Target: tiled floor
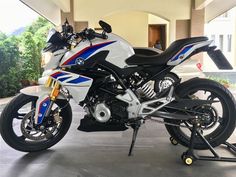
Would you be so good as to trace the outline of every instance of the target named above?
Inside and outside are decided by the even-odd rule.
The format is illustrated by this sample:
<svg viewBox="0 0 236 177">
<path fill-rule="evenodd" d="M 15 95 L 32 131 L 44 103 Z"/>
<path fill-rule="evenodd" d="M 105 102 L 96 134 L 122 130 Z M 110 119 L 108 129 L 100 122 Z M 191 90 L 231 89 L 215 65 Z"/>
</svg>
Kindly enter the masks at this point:
<svg viewBox="0 0 236 177">
<path fill-rule="evenodd" d="M 226 163 L 197 161 L 191 166 L 185 166 L 180 157 L 185 148 L 179 145 L 175 146 L 171 145 L 169 141 L 169 137 L 163 125 L 160 125 L 152 122 L 148 122 L 142 126 L 138 136 L 136 145 L 134 151 L 134 156 L 128 157 L 127 155 L 131 139 L 132 131 L 130 130 L 123 132 L 113 132 L 87 133 L 81 132 L 76 129 L 79 123 L 79 119 L 84 116 L 80 106 L 73 105 L 74 116 L 73 122 L 69 132 L 61 142 L 45 152 L 28 154 L 16 151 L 8 147 L 0 138 L 0 177 L 134 177 L 186 177 L 206 177 L 210 176 L 219 177 L 236 177 L 236 163 Z M 236 141 L 235 134 L 231 139 Z M 222 152 L 226 155 L 228 153 Z"/>
</svg>

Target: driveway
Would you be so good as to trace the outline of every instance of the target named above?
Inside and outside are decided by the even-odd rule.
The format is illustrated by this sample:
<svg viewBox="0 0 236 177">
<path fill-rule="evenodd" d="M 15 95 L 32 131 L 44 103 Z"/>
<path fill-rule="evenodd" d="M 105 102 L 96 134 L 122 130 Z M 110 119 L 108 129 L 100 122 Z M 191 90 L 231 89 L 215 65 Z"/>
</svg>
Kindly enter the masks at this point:
<svg viewBox="0 0 236 177">
<path fill-rule="evenodd" d="M 165 128 L 162 124 L 158 124 L 148 121 L 141 128 L 139 132 L 134 150 L 134 156 L 129 157 L 127 156 L 132 135 L 131 129 L 123 132 L 100 132 L 86 133 L 77 130 L 80 120 L 84 114 L 82 108 L 72 102 L 73 116 L 73 121 L 69 131 L 65 137 L 56 145 L 48 150 L 37 153 L 22 153 L 11 148 L 0 138 L 0 177 L 88 177 L 152 177 L 156 176 L 161 177 L 174 177 L 178 176 L 183 177 L 204 177 L 208 176 L 221 177 L 232 177 L 236 175 L 236 164 L 227 162 L 222 163 L 218 162 L 211 162 L 197 161 L 190 167 L 184 165 L 180 157 L 182 153 L 187 149 L 181 145 L 173 146 L 169 141 L 169 136 Z M 219 147 L 216 149 L 225 155 L 233 155 L 225 152 L 225 148 Z M 236 142 L 235 132 L 230 139 L 231 142 Z M 5 106 L 0 104 L 0 111 Z M 203 154 L 208 153 L 204 151 Z"/>
</svg>

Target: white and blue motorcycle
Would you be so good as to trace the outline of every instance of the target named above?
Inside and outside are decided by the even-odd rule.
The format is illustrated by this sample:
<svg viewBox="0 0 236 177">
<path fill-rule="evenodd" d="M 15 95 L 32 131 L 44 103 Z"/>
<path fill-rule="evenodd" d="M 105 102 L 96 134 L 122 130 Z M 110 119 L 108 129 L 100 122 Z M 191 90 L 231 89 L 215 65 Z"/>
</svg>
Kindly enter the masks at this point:
<svg viewBox="0 0 236 177">
<path fill-rule="evenodd" d="M 131 127 L 134 131 L 132 143 L 130 149 L 131 154 L 139 128 L 146 120 L 152 120 L 165 124 L 173 143 L 177 142 L 185 146 L 189 146 L 192 127 L 196 125 L 204 138 L 214 147 L 226 141 L 234 131 L 236 120 L 235 101 L 232 95 L 225 87 L 214 81 L 206 79 L 194 78 L 184 82 L 175 74 L 171 70 L 199 52 L 206 52 L 219 68 L 232 68 L 221 52 L 214 46 L 210 46 L 211 42 L 207 37 L 197 37 L 178 40 L 174 42 L 163 52 L 159 53 L 149 49 L 134 49 L 130 44 L 120 37 L 112 33 L 111 26 L 101 20 L 99 23 L 103 30 L 102 34 L 90 29 L 85 29 L 79 33 L 73 33 L 73 28 L 66 21 L 61 32 L 52 29 L 48 34 L 47 44 L 43 51 L 51 56 L 46 63 L 44 72 L 39 81 L 39 85 L 25 88 L 6 106 L 1 115 L 0 122 L 0 133 L 7 144 L 17 150 L 27 152 L 41 151 L 51 147 L 60 141 L 68 131 L 72 118 L 72 113 L 69 100 L 71 99 L 84 108 L 86 114 L 81 120 L 78 130 L 89 132 L 104 131 L 124 131 Z M 197 135 L 194 149 L 206 149 L 207 147 Z M 165 81 L 170 84 L 160 87 Z"/>
</svg>

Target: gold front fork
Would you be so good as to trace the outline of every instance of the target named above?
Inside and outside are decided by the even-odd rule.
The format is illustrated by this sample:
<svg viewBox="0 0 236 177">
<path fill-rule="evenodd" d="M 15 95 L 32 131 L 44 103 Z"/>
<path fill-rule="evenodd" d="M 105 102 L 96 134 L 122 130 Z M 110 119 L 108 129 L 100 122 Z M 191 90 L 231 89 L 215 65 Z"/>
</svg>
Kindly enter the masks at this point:
<svg viewBox="0 0 236 177">
<path fill-rule="evenodd" d="M 51 87 L 52 89 L 52 90 L 49 96 L 51 97 L 49 98 L 53 101 L 55 101 L 60 92 L 60 87 L 61 87 L 58 81 L 54 81 L 51 77 L 49 77 L 45 84 L 45 87 L 48 87 L 46 88 Z"/>
<path fill-rule="evenodd" d="M 50 97 L 52 101 L 55 101 L 60 92 L 60 84 L 57 82 L 56 82 L 51 92 Z"/>
<path fill-rule="evenodd" d="M 60 82 L 54 81 L 54 83 L 52 89 L 52 90 L 49 96 L 51 101 L 50 100 L 50 104 L 45 115 L 46 117 L 49 116 L 51 109 L 53 105 L 53 104 L 57 98 L 60 92 L 60 87 L 61 87 L 59 83 Z M 45 85 L 46 87 L 50 87 L 51 86 L 53 82 L 52 78 L 49 78 Z"/>
</svg>

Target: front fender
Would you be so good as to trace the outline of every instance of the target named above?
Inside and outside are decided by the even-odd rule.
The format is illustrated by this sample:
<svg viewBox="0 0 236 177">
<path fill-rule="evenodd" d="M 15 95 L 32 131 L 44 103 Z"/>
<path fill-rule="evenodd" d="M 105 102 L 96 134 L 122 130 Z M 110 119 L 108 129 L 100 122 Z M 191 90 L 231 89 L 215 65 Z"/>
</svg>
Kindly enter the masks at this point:
<svg viewBox="0 0 236 177">
<path fill-rule="evenodd" d="M 44 85 L 36 85 L 38 86 L 33 86 L 27 87 L 23 89 L 20 90 L 20 92 L 26 95 L 32 96 L 39 97 L 42 95 L 49 95 L 51 93 L 52 89 L 52 88 L 45 87 Z M 59 99 L 67 99 L 60 93 L 58 97 L 56 98 Z"/>
<path fill-rule="evenodd" d="M 52 90 L 52 88 L 45 87 L 44 85 L 40 85 L 36 86 L 33 86 L 27 87 L 23 89 L 20 90 L 20 92 L 26 95 L 38 97 L 36 104 L 35 113 L 35 117 L 34 115 L 35 120 L 35 124 L 37 124 L 37 125 L 42 123 L 45 116 L 47 112 L 50 107 L 51 101 L 49 96 Z M 60 93 L 57 98 L 58 99 L 67 99 Z"/>
</svg>

